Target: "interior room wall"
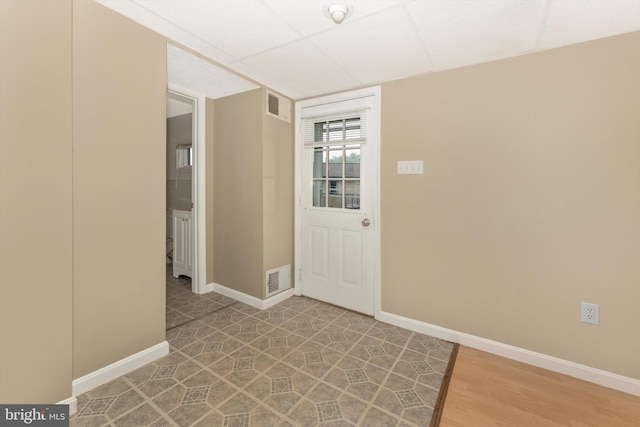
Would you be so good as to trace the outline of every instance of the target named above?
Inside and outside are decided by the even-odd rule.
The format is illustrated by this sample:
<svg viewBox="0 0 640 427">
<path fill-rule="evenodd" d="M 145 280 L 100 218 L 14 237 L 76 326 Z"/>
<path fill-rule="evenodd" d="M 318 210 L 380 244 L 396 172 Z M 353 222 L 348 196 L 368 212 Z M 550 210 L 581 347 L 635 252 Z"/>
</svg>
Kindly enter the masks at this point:
<svg viewBox="0 0 640 427">
<path fill-rule="evenodd" d="M 293 122 L 288 123 L 265 114 L 265 88 L 217 99 L 214 103 L 214 149 L 213 178 L 215 195 L 213 199 L 214 213 L 213 239 L 214 243 L 214 282 L 260 299 L 266 298 L 266 270 L 293 264 L 293 219 L 294 169 Z"/>
<path fill-rule="evenodd" d="M 157 344 L 165 340 L 165 218 L 166 94 L 166 40 L 159 35 L 94 2 L 76 0 L 73 4 L 73 180 L 73 376 L 77 378 Z"/>
<path fill-rule="evenodd" d="M 214 282 L 254 297 L 262 299 L 263 240 L 262 138 L 262 91 L 257 89 L 252 91 L 217 99 L 214 108 L 214 194 Z"/>
<path fill-rule="evenodd" d="M 263 265 L 264 275 L 266 281 L 266 271 L 286 265 L 291 265 L 293 280 L 294 236 L 294 124 L 293 116 L 290 123 L 263 113 L 263 154 L 262 159 L 263 181 Z M 263 287 L 264 297 L 266 297 L 266 287 Z M 263 88 L 263 100 L 266 95 Z M 263 102 L 263 110 L 267 105 Z"/>
<path fill-rule="evenodd" d="M 3 404 L 33 402 L 58 402 L 71 396 L 72 362 L 72 62 L 72 1 L 45 2 L 18 0 L 2 0 L 0 4 L 0 161 L 0 400 Z"/>
<path fill-rule="evenodd" d="M 637 303 L 640 299 L 640 167 L 640 120 L 640 32 L 504 60 L 382 84 L 382 310 L 392 313 L 634 378 L 640 380 L 640 342 L 637 338 Z M 601 326 L 580 323 L 580 301 L 600 304 Z M 396 175 L 396 162 L 400 160 L 424 160 L 424 175 Z"/>
</svg>

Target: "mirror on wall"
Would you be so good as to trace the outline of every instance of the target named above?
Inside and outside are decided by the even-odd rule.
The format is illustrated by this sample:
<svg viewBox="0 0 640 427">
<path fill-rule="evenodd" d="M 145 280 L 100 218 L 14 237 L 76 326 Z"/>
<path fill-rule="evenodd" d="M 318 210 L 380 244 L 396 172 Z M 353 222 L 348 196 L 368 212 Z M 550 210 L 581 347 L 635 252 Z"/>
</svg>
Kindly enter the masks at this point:
<svg viewBox="0 0 640 427">
<path fill-rule="evenodd" d="M 192 156 L 192 145 L 187 145 L 181 144 L 176 146 L 176 170 L 185 167 L 192 166 L 193 159 Z"/>
</svg>

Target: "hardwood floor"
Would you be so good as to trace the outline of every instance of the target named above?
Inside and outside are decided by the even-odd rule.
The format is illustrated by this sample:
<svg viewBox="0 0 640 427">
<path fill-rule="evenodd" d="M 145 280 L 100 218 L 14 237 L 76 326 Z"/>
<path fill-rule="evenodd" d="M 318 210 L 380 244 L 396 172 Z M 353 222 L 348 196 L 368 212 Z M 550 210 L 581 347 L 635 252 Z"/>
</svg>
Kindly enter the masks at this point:
<svg viewBox="0 0 640 427">
<path fill-rule="evenodd" d="M 640 397 L 613 390 L 570 377 L 514 361 L 467 347 L 460 346 L 439 427 L 528 426 L 615 427 L 640 426 Z"/>
</svg>

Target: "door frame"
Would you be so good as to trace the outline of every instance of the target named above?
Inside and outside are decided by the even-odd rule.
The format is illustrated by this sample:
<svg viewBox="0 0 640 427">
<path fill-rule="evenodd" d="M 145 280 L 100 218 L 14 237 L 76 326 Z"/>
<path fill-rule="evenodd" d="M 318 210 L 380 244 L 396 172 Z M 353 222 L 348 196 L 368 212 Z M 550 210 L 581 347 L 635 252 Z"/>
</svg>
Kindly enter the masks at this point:
<svg viewBox="0 0 640 427">
<path fill-rule="evenodd" d="M 170 83 L 167 86 L 167 92 L 192 100 L 193 104 L 192 147 L 193 153 L 192 180 L 193 207 L 192 211 L 193 219 L 193 262 L 192 293 L 203 294 L 212 290 L 212 286 L 208 286 L 206 282 L 206 180 L 205 148 L 206 102 L 204 95 Z"/>
<path fill-rule="evenodd" d="M 381 86 L 375 86 L 356 90 L 299 101 L 295 105 L 295 168 L 294 173 L 295 195 L 294 204 L 295 208 L 294 223 L 294 291 L 297 296 L 302 295 L 302 286 L 300 282 L 301 274 L 301 238 L 302 234 L 301 223 L 302 208 L 301 204 L 302 196 L 302 166 L 304 147 L 301 122 L 303 108 L 352 100 L 365 97 L 373 97 L 374 110 L 371 119 L 367 124 L 367 133 L 371 132 L 375 134 L 378 139 L 377 149 L 375 155 L 374 163 L 376 170 L 374 178 L 375 188 L 373 210 L 376 225 L 373 230 L 374 260 L 373 285 L 374 317 L 378 317 L 381 311 L 380 298 L 381 259 L 380 244 L 381 233 L 380 202 L 380 159 L 381 143 L 380 139 L 381 105 Z"/>
</svg>

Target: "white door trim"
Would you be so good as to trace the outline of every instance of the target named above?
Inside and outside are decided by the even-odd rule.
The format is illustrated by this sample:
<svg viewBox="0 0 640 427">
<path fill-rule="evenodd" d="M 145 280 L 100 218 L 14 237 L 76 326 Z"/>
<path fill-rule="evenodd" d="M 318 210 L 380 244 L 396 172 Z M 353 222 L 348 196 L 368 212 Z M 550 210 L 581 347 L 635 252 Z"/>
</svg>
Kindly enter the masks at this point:
<svg viewBox="0 0 640 427">
<path fill-rule="evenodd" d="M 380 243 L 381 229 L 380 206 L 380 149 L 381 145 L 380 136 L 381 90 L 380 85 L 367 88 L 295 102 L 295 199 L 294 204 L 295 208 L 294 259 L 295 266 L 294 283 L 294 290 L 296 295 L 301 295 L 301 289 L 299 269 L 301 264 L 301 200 L 302 196 L 301 189 L 303 145 L 301 123 L 302 109 L 313 106 L 341 102 L 370 96 L 374 97 L 374 120 L 367 124 L 367 132 L 374 132 L 378 138 L 377 150 L 374 161 L 378 172 L 374 178 L 376 191 L 373 209 L 376 226 L 373 231 L 375 268 L 373 281 L 374 303 L 374 317 L 378 317 L 381 311 L 380 300 L 380 280 L 381 274 Z"/>
<path fill-rule="evenodd" d="M 192 146 L 195 160 L 193 166 L 193 192 L 195 196 L 193 210 L 193 265 L 192 292 L 202 294 L 212 290 L 212 286 L 207 286 L 206 279 L 206 166 L 205 146 L 206 104 L 204 95 L 170 83 L 167 86 L 167 91 L 193 100 L 193 115 L 195 122 Z"/>
</svg>

